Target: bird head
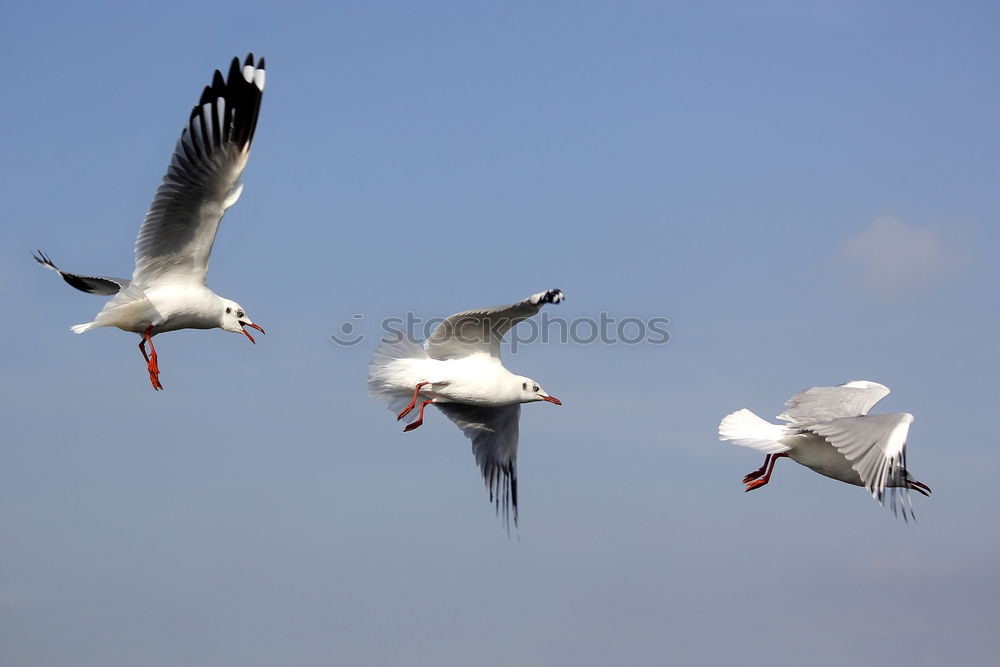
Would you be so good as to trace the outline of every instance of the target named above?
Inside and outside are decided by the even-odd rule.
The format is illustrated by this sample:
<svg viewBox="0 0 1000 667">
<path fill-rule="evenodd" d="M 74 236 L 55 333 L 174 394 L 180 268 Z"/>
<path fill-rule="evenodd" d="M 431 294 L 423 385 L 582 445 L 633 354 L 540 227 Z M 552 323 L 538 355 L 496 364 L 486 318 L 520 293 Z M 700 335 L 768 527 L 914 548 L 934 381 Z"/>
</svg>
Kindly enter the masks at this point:
<svg viewBox="0 0 1000 667">
<path fill-rule="evenodd" d="M 523 403 L 541 401 L 546 401 L 558 405 L 562 405 L 561 401 L 545 392 L 539 384 L 529 378 L 523 377 L 517 378 L 520 382 L 521 402 Z"/>
<path fill-rule="evenodd" d="M 227 299 L 223 299 L 223 312 L 221 318 L 220 328 L 226 331 L 243 334 L 253 343 L 255 343 L 254 338 L 246 331 L 245 327 L 250 327 L 259 331 L 263 334 L 265 333 L 262 327 L 252 322 L 246 314 L 244 309 L 237 303 Z"/>
</svg>

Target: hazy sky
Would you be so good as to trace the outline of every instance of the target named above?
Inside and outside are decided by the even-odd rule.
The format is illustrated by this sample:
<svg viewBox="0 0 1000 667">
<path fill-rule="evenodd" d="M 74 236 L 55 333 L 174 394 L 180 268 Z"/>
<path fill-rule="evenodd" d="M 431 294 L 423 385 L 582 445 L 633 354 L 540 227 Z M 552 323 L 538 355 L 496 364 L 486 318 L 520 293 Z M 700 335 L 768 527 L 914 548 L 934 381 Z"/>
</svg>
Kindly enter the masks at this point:
<svg viewBox="0 0 1000 667">
<path fill-rule="evenodd" d="M 1000 650 L 997 412 L 1000 251 L 1000 9 L 993 2 L 607 2 L 42 3 L 13 0 L 0 8 L 0 155 L 0 374 L 0 663 L 21 667 L 505 666 L 985 664 Z M 30 261 L 36 247 L 70 271 L 130 275 L 134 237 L 190 109 L 214 69 L 249 51 L 267 57 L 267 86 L 242 198 L 223 221 L 208 282 L 267 329 L 256 345 L 223 331 L 170 333 L 156 339 L 165 392 L 152 392 L 134 335 L 110 329 L 73 336 L 68 326 L 91 320 L 103 301 L 72 289 Z M 519 456 L 521 527 L 512 540 L 494 515 L 465 437 L 437 410 L 412 434 L 366 393 L 367 363 L 385 316 L 443 316 L 466 308 L 507 303 L 552 286 L 565 290 L 567 302 L 545 310 L 560 318 L 669 318 L 669 344 L 527 343 L 505 361 L 564 401 L 524 407 Z M 741 477 L 762 463 L 757 453 L 717 441 L 718 420 L 741 406 L 771 417 L 796 390 L 854 379 L 878 380 L 894 390 L 875 411 L 912 411 L 909 468 L 935 495 L 915 498 L 917 524 L 904 525 L 860 490 L 781 460 L 769 487 L 744 495 Z M 355 346 L 337 346 L 328 338 L 348 321 L 367 337 Z"/>
</svg>

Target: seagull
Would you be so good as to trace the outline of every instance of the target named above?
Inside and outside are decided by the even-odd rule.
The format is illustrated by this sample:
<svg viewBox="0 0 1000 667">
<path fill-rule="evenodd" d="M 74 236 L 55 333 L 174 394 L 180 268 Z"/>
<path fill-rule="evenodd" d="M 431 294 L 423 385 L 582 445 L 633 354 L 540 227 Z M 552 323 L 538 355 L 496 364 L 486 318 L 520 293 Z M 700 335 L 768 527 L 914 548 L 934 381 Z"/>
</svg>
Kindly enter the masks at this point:
<svg viewBox="0 0 1000 667">
<path fill-rule="evenodd" d="M 237 58 L 232 59 L 226 78 L 217 69 L 210 85 L 206 86 L 178 140 L 171 162 L 141 227 L 135 243 L 135 268 L 131 279 L 80 275 L 61 270 L 41 250 L 33 256 L 36 262 L 58 273 L 71 287 L 93 294 L 112 296 L 92 322 L 70 327 L 77 334 L 96 328 L 111 326 L 141 335 L 140 346 L 154 390 L 160 390 L 158 357 L 151 338 L 157 334 L 182 329 L 220 329 L 245 335 L 252 343 L 256 342 L 246 327 L 265 333 L 236 302 L 219 296 L 206 286 L 207 264 L 222 216 L 239 198 L 243 188 L 240 178 L 246 164 L 257 121 L 265 80 L 265 59 L 254 62 L 253 54 L 247 56 L 242 66 Z"/>
<path fill-rule="evenodd" d="M 520 404 L 541 401 L 562 405 L 558 399 L 550 395 L 535 380 L 509 372 L 501 362 L 500 345 L 503 335 L 516 324 L 536 314 L 546 304 L 560 303 L 565 297 L 559 289 L 551 289 L 531 296 L 515 304 L 463 312 L 450 316 L 437 326 L 423 345 L 401 334 L 394 334 L 383 338 L 371 361 L 368 384 L 371 394 L 387 404 L 400 421 L 417 408 L 418 416 L 403 429 L 407 433 L 422 425 L 426 406 L 433 404 L 455 423 L 472 442 L 473 452 L 498 513 L 502 502 L 505 521 L 509 522 L 512 507 L 515 527 L 517 523 L 517 490 L 516 459 L 519 429 Z"/>
<path fill-rule="evenodd" d="M 832 387 L 815 387 L 799 392 L 785 403 L 787 410 L 776 418 L 787 422 L 783 425 L 771 424 L 745 408 L 727 415 L 719 425 L 719 439 L 766 453 L 764 465 L 744 477 L 745 492 L 767 485 L 778 457 L 788 457 L 822 475 L 847 483 L 865 487 L 879 503 L 884 505 L 886 488 L 890 489 L 890 505 L 895 515 L 900 506 L 904 520 L 914 515 L 908 491 L 913 490 L 927 496 L 931 492 L 929 487 L 911 477 L 906 467 L 906 446 L 908 430 L 913 420 L 913 414 L 901 413 L 868 415 L 869 410 L 891 391 L 877 382 L 859 380 Z"/>
</svg>

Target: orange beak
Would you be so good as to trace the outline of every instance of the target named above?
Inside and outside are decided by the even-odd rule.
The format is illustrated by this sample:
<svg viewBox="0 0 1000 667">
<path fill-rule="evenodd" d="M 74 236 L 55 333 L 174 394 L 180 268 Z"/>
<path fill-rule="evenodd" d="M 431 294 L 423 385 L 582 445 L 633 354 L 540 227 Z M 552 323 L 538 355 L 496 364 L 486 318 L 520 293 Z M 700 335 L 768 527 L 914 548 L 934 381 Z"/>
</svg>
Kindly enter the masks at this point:
<svg viewBox="0 0 1000 667">
<path fill-rule="evenodd" d="M 239 322 L 242 327 L 247 327 L 248 326 L 257 330 L 263 334 L 267 333 L 258 325 L 253 323 L 249 323 Z M 255 344 L 255 339 L 243 328 L 243 331 L 243 332 L 250 341 L 250 342 Z"/>
<path fill-rule="evenodd" d="M 557 405 L 562 405 L 561 401 L 558 399 L 552 396 L 546 396 L 541 398 L 546 401 Z"/>
</svg>

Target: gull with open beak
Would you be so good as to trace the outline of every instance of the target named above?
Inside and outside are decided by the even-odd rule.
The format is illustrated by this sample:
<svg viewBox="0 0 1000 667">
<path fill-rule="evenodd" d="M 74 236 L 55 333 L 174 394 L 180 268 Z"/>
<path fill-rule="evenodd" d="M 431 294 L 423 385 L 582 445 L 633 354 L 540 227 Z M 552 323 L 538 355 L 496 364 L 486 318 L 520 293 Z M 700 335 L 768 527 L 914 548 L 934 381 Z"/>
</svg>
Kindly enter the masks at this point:
<svg viewBox="0 0 1000 667">
<path fill-rule="evenodd" d="M 59 273 L 68 284 L 87 293 L 113 296 L 91 322 L 71 327 L 77 334 L 99 327 L 116 327 L 142 336 L 139 347 L 147 363 L 149 378 L 155 391 L 163 388 L 159 380 L 158 357 L 151 338 L 156 334 L 182 329 L 219 329 L 244 335 L 254 342 L 246 327 L 265 332 L 246 315 L 244 308 L 234 301 L 220 297 L 207 287 L 205 280 L 208 262 L 222 216 L 243 192 L 240 178 L 246 164 L 258 117 L 265 80 L 264 58 L 255 63 L 251 53 L 242 64 L 234 57 L 225 78 L 217 69 L 210 86 L 206 86 L 176 145 L 172 160 L 142 225 L 135 244 L 135 268 L 131 279 L 77 275 L 61 270 L 41 252 L 33 257 L 38 263 Z"/>
<path fill-rule="evenodd" d="M 517 522 L 517 489 L 516 462 L 521 404 L 540 401 L 561 405 L 561 401 L 548 394 L 535 380 L 509 372 L 501 363 L 500 346 L 503 335 L 516 324 L 534 315 L 547 303 L 557 304 L 564 299 L 561 290 L 553 289 L 532 296 L 512 305 L 462 312 L 451 316 L 438 325 L 422 345 L 401 334 L 393 334 L 383 339 L 372 357 L 368 382 L 371 394 L 386 403 L 400 421 L 417 408 L 417 417 L 403 429 L 410 432 L 422 424 L 426 406 L 434 405 L 453 421 L 472 442 L 473 452 L 498 512 L 502 503 L 505 520 Z"/>
</svg>

